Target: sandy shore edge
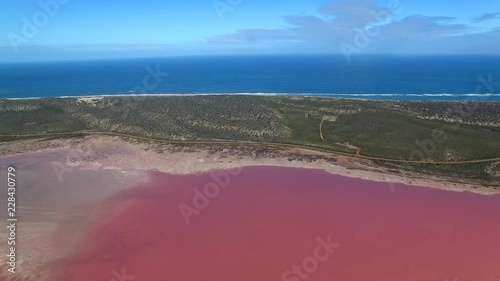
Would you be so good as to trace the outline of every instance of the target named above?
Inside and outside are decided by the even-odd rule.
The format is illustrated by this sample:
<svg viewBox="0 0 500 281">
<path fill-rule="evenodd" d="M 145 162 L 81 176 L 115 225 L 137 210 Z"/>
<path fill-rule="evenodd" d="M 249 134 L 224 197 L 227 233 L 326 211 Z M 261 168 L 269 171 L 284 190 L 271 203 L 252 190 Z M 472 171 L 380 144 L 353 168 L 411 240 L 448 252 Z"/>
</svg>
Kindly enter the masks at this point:
<svg viewBox="0 0 500 281">
<path fill-rule="evenodd" d="M 457 179 L 444 179 L 428 175 L 405 172 L 395 173 L 366 160 L 351 157 L 339 156 L 324 158 L 324 153 L 312 150 L 302 149 L 263 149 L 256 147 L 235 147 L 229 148 L 215 145 L 182 145 L 162 144 L 115 136 L 89 135 L 90 136 L 67 139 L 35 140 L 25 140 L 0 144 L 2 153 L 0 158 L 25 156 L 34 153 L 53 153 L 65 151 L 65 158 L 59 160 L 66 165 L 75 166 L 86 169 L 101 169 L 118 171 L 124 174 L 131 173 L 145 173 L 155 171 L 173 174 L 188 174 L 250 166 L 273 166 L 316 169 L 321 169 L 333 174 L 379 182 L 387 182 L 388 188 L 394 191 L 396 184 L 402 184 L 462 192 L 466 191 L 482 194 L 500 194 L 500 189 L 496 183 L 490 186 L 486 186 Z"/>
</svg>

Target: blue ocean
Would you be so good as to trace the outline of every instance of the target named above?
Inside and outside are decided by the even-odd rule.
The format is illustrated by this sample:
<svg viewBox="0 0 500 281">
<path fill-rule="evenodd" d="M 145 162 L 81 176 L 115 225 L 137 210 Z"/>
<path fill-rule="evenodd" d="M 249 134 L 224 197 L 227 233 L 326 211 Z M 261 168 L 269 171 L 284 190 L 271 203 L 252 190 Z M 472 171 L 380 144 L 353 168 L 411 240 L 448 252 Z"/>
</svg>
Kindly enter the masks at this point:
<svg viewBox="0 0 500 281">
<path fill-rule="evenodd" d="M 237 94 L 298 95 L 397 100 L 443 100 L 500 101 L 500 56 L 416 56 L 412 57 L 382 56 L 357 56 L 349 62 L 342 56 L 325 55 L 291 56 L 268 56 L 243 56 L 183 57 L 57 62 L 9 63 L 0 63 L 0 98 L 20 98 L 66 96 L 151 94 Z"/>
</svg>

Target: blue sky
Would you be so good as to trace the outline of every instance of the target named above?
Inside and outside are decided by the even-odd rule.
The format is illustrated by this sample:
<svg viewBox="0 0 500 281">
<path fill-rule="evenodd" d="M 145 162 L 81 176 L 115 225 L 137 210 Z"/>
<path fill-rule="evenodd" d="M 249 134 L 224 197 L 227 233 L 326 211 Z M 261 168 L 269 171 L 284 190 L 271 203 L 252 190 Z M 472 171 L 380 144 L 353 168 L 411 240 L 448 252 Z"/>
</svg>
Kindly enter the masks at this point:
<svg viewBox="0 0 500 281">
<path fill-rule="evenodd" d="M 25 0 L 9 1 L 0 1 L 0 61 L 57 60 L 132 57 L 193 55 L 303 53 L 361 54 L 381 53 L 392 54 L 500 54 L 500 1 L 484 0 L 467 1 L 463 0 L 330 0 L 294 0 L 280 1 L 258 0 L 97 0 Z"/>
</svg>

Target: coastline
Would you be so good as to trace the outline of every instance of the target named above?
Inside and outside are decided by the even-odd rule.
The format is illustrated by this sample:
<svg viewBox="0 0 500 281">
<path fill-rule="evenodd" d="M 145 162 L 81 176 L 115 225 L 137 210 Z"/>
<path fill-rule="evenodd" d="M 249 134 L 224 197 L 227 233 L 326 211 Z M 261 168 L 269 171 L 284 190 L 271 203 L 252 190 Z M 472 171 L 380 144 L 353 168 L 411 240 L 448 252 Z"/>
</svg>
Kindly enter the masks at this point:
<svg viewBox="0 0 500 281">
<path fill-rule="evenodd" d="M 20 97 L 0 97 L 0 100 L 33 100 L 47 98 L 70 99 L 70 98 L 79 99 L 93 99 L 109 97 L 156 97 L 169 96 L 173 97 L 184 96 L 276 96 L 299 97 L 322 98 L 374 101 L 388 101 L 443 102 L 473 102 L 500 103 L 500 94 L 490 93 L 481 94 L 475 93 L 458 94 L 442 93 L 404 93 L 400 94 L 358 93 L 342 93 L 338 94 L 334 93 L 272 93 L 256 92 L 252 93 L 237 92 L 233 93 L 152 93 L 140 94 L 128 93 L 106 94 L 65 95 L 61 96 Z M 497 100 L 478 100 L 478 98 L 497 98 Z M 396 97 L 410 97 L 407 99 L 400 99 Z M 466 99 L 455 99 L 460 97 Z M 394 97 L 396 98 L 392 99 L 388 97 Z"/>
<path fill-rule="evenodd" d="M 187 145 L 161 144 L 130 138 L 115 136 L 89 135 L 89 136 L 67 139 L 54 139 L 50 140 L 40 139 L 24 140 L 9 143 L 0 159 L 22 157 L 40 153 L 53 153 L 73 155 L 73 159 L 67 157 L 57 160 L 62 164 L 83 169 L 96 170 L 108 170 L 122 173 L 138 173 L 145 177 L 148 172 L 155 171 L 173 174 L 189 174 L 219 170 L 224 170 L 252 166 L 274 166 L 325 170 L 331 174 L 377 182 L 386 182 L 389 190 L 393 190 L 397 184 L 434 188 L 445 190 L 463 192 L 465 191 L 488 195 L 500 193 L 500 185 L 496 183 L 486 186 L 466 180 L 444 178 L 434 175 L 397 171 L 379 166 L 371 161 L 346 156 L 324 157 L 321 152 L 299 148 L 291 148 L 275 149 L 235 147 L 230 148 L 216 145 Z"/>
</svg>

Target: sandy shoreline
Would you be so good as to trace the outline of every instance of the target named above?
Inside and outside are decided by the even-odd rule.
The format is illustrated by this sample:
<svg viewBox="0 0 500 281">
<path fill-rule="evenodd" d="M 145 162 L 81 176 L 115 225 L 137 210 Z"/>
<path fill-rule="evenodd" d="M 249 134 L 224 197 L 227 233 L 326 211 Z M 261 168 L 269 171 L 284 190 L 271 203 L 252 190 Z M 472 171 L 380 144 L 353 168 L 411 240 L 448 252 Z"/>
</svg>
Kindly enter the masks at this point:
<svg viewBox="0 0 500 281">
<path fill-rule="evenodd" d="M 458 180 L 442 179 L 428 175 L 405 172 L 397 174 L 385 168 L 374 165 L 371 161 L 349 157 L 337 156 L 333 159 L 323 159 L 321 152 L 304 149 L 285 149 L 270 151 L 264 151 L 255 147 L 227 148 L 223 147 L 194 145 L 184 146 L 147 142 L 119 137 L 95 135 L 72 139 L 40 140 L 27 140 L 4 144 L 2 148 L 3 152 L 0 158 L 26 156 L 32 153 L 66 153 L 65 157 L 59 160 L 60 164 L 91 170 L 107 170 L 126 174 L 131 172 L 144 175 L 149 171 L 155 171 L 173 174 L 187 174 L 235 168 L 249 166 L 276 166 L 315 169 L 321 169 L 333 174 L 381 182 L 387 182 L 392 191 L 396 184 L 402 184 L 435 188 L 454 191 L 467 191 L 483 194 L 493 194 L 500 193 L 497 183 L 487 186 Z"/>
<path fill-rule="evenodd" d="M 325 98 L 353 100 L 376 101 L 381 101 L 390 100 L 396 101 L 399 99 L 391 99 L 390 97 L 402 96 L 399 94 L 363 94 L 359 93 L 345 94 L 323 93 L 263 93 L 259 92 L 253 93 L 242 93 L 164 93 L 138 94 L 128 93 L 106 94 L 94 94 L 78 96 L 79 95 L 55 96 L 27 97 L 11 98 L 13 97 L 0 98 L 0 99 L 13 100 L 24 100 L 48 98 L 75 99 L 83 101 L 94 100 L 110 97 L 129 97 L 133 98 L 150 97 L 159 97 L 192 96 L 226 96 L 230 95 L 245 96 L 276 96 L 299 97 Z M 405 95 L 409 97 L 416 97 L 410 101 L 444 102 L 449 103 L 477 102 L 472 100 L 446 100 L 438 99 L 422 100 L 417 98 L 428 97 L 488 97 L 495 96 L 492 94 L 479 94 L 475 93 L 463 94 L 449 94 L 445 93 L 441 94 L 414 94 L 410 93 Z M 478 102 L 495 103 L 500 103 L 500 101 L 476 101 Z M 384 99 L 380 99 L 380 97 L 385 97 Z"/>
<path fill-rule="evenodd" d="M 312 94 L 308 95 L 291 94 L 283 93 L 202 93 L 188 94 L 174 93 L 142 94 L 136 94 L 130 93 L 128 94 L 121 93 L 117 94 L 97 94 L 93 95 L 73 96 L 52 96 L 48 97 L 48 98 L 59 98 L 63 99 L 68 98 L 72 98 L 85 101 L 87 100 L 100 99 L 107 97 L 145 97 L 180 96 L 211 96 L 238 95 L 261 96 L 277 96 L 281 95 L 286 96 L 314 97 L 330 97 L 328 96 L 316 96 Z M 15 100 L 38 99 L 47 98 L 47 97 L 22 97 L 18 98 L 4 98 L 10 100 Z"/>
</svg>

